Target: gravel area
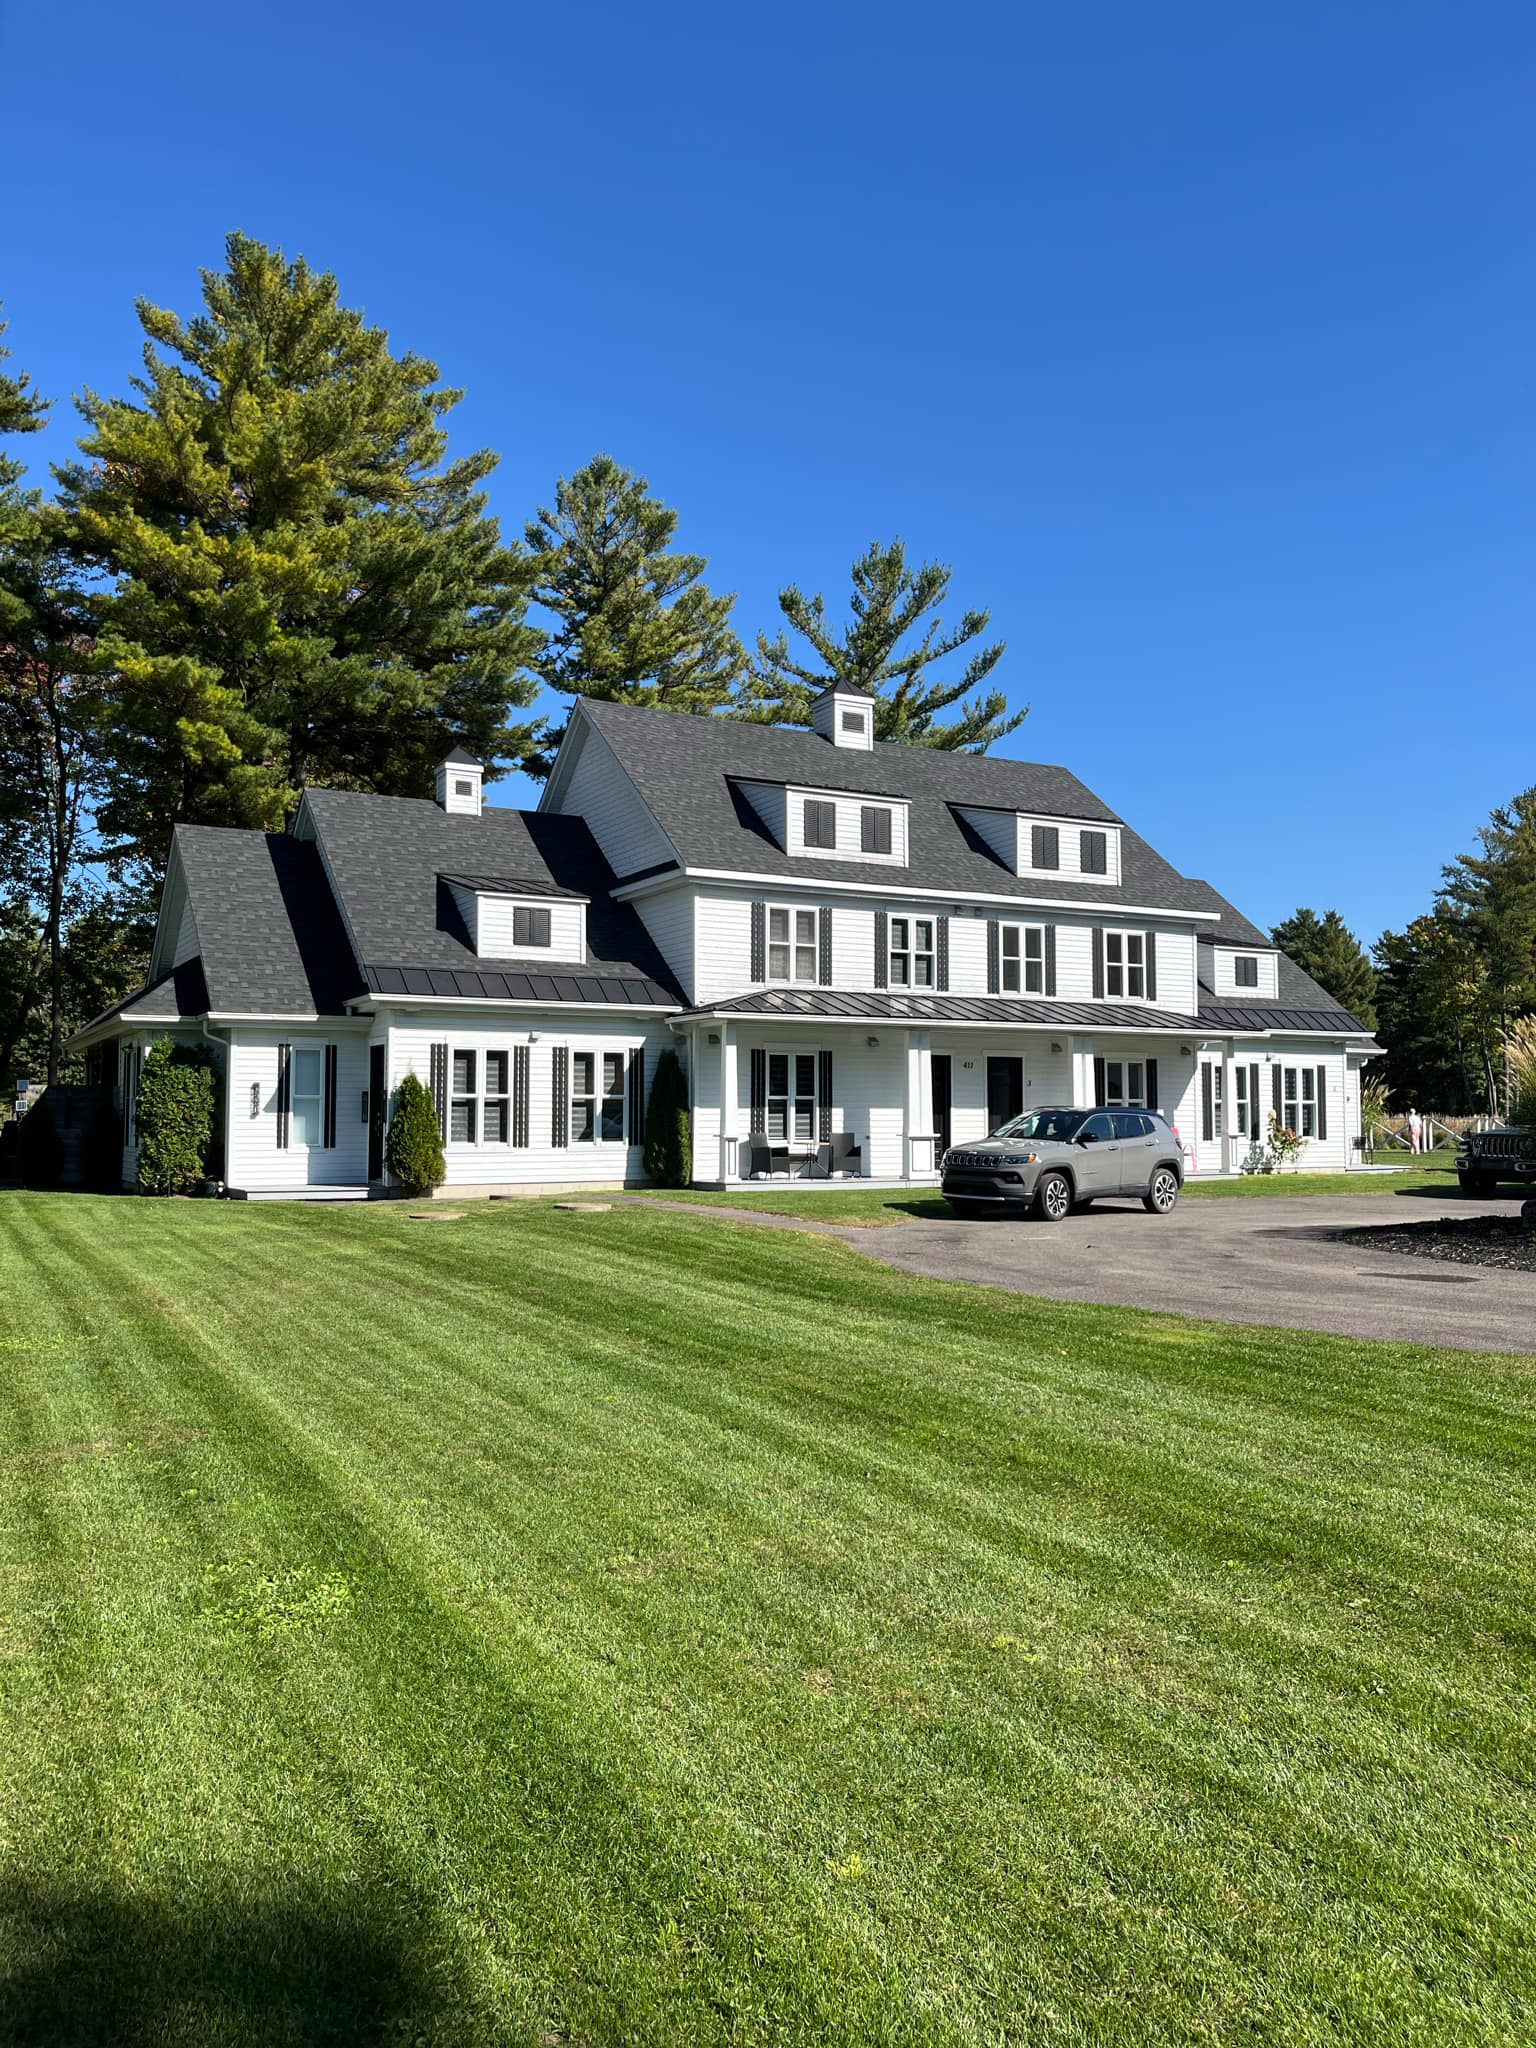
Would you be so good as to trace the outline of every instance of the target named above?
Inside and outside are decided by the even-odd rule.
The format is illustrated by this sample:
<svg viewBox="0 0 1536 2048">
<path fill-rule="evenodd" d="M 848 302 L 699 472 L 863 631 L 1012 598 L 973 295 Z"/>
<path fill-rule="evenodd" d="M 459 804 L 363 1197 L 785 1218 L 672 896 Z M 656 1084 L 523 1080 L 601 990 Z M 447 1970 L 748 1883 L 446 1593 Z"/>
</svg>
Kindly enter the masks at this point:
<svg viewBox="0 0 1536 2048">
<path fill-rule="evenodd" d="M 1536 1272 L 1536 1229 L 1516 1217 L 1500 1216 L 1454 1217 L 1339 1231 L 1339 1241 L 1363 1249 L 1519 1272 Z"/>
</svg>

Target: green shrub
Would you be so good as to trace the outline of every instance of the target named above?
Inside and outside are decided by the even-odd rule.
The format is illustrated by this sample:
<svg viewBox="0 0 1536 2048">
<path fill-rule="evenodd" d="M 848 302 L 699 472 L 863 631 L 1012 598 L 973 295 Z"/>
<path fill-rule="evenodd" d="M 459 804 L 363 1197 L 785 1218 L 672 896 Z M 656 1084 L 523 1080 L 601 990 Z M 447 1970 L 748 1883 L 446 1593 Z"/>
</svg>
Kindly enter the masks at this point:
<svg viewBox="0 0 1536 2048">
<path fill-rule="evenodd" d="M 36 1189 L 56 1188 L 60 1182 L 63 1160 L 62 1140 L 45 1093 L 21 1119 L 17 1139 L 17 1157 L 19 1176 L 24 1186 Z"/>
<path fill-rule="evenodd" d="M 215 1085 L 210 1053 L 203 1047 L 184 1047 L 163 1039 L 150 1048 L 140 1075 L 135 1117 L 139 1141 L 138 1182 L 141 1192 L 162 1195 L 190 1192 L 204 1178 L 213 1119 Z"/>
<path fill-rule="evenodd" d="M 650 1092 L 647 1114 L 643 1165 L 650 1180 L 655 1186 L 679 1188 L 688 1186 L 692 1177 L 691 1127 L 686 1083 L 677 1053 L 669 1049 L 660 1055 Z"/>
<path fill-rule="evenodd" d="M 398 1087 L 386 1138 L 385 1161 L 391 1175 L 411 1196 L 427 1195 L 445 1179 L 446 1167 L 436 1109 L 426 1088 L 414 1074 L 408 1073 Z"/>
<path fill-rule="evenodd" d="M 90 1106 L 82 1141 L 80 1166 L 82 1187 L 99 1192 L 116 1192 L 122 1188 L 123 1154 L 121 1119 L 110 1090 L 101 1090 Z"/>
</svg>

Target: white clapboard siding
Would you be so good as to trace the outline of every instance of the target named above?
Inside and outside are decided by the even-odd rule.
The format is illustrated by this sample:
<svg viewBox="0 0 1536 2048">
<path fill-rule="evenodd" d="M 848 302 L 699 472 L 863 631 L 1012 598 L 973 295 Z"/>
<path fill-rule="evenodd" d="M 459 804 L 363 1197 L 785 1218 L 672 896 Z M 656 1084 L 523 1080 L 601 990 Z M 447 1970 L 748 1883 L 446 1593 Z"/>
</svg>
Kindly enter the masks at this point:
<svg viewBox="0 0 1536 2048">
<path fill-rule="evenodd" d="M 844 860 L 858 864 L 904 866 L 907 860 L 907 806 L 900 800 L 839 792 L 792 788 L 788 791 L 786 851 L 792 856 L 816 860 Z M 835 846 L 807 846 L 805 839 L 805 807 L 808 801 L 831 803 L 835 816 Z M 891 818 L 891 852 L 883 854 L 862 851 L 862 814 L 865 807 L 888 810 Z"/>
<path fill-rule="evenodd" d="M 583 818 L 615 875 L 621 878 L 674 858 L 673 850 L 606 741 L 594 727 L 588 726 L 582 734 L 579 755 L 563 790 L 558 810 Z"/>
<path fill-rule="evenodd" d="M 1278 996 L 1278 955 L 1255 947 L 1248 949 L 1217 945 L 1208 950 L 1207 965 L 1212 977 L 1211 986 L 1218 997 L 1239 1002 L 1243 1000 L 1276 1000 Z M 1240 958 L 1257 960 L 1258 984 L 1239 985 L 1236 976 L 1236 962 Z"/>
<path fill-rule="evenodd" d="M 518 958 L 532 962 L 583 962 L 586 957 L 586 902 L 569 898 L 519 897 L 472 890 L 456 884 L 450 887 L 479 957 L 490 959 Z M 550 918 L 550 944 L 546 947 L 519 945 L 515 938 L 515 914 L 519 908 L 548 910 Z"/>
<path fill-rule="evenodd" d="M 681 886 L 638 897 L 634 907 L 687 999 L 695 1001 L 695 899 L 691 889 Z"/>
<path fill-rule="evenodd" d="M 225 1176 L 228 1185 L 254 1193 L 289 1191 L 313 1186 L 360 1186 L 366 1182 L 367 1129 L 362 1102 L 368 1083 L 368 1051 L 364 1037 L 297 1025 L 291 1028 L 235 1028 L 229 1053 L 228 1136 Z M 307 1147 L 295 1141 L 280 1149 L 277 1143 L 278 1042 L 298 1048 L 337 1044 L 336 1141 L 334 1147 Z M 256 1089 L 256 1115 L 251 1115 L 251 1090 Z"/>
</svg>

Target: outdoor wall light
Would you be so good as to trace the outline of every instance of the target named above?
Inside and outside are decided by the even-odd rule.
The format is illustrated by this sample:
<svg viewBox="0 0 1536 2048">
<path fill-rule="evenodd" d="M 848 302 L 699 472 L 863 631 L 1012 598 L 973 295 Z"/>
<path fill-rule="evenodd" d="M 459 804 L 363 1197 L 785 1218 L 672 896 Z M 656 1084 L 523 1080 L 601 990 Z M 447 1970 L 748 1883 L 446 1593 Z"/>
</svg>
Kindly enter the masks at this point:
<svg viewBox="0 0 1536 2048">
<path fill-rule="evenodd" d="M 249 1093 L 249 1115 L 252 1120 L 258 1118 L 260 1109 L 260 1082 L 252 1082 Z"/>
<path fill-rule="evenodd" d="M 1186 1056 L 1190 1056 L 1192 1052 L 1192 1047 L 1188 1045 L 1183 1045 L 1180 1049 L 1182 1055 Z"/>
<path fill-rule="evenodd" d="M 1060 1055 L 1062 1048 L 1061 1043 L 1052 1041 L 1050 1048 L 1052 1055 Z"/>
<path fill-rule="evenodd" d="M 717 1046 L 720 1042 L 720 1034 L 717 1032 L 712 1032 L 708 1034 L 708 1044 Z"/>
<path fill-rule="evenodd" d="M 879 1043 L 878 1037 L 874 1035 L 867 1036 L 866 1044 L 870 1047 L 877 1047 Z"/>
</svg>

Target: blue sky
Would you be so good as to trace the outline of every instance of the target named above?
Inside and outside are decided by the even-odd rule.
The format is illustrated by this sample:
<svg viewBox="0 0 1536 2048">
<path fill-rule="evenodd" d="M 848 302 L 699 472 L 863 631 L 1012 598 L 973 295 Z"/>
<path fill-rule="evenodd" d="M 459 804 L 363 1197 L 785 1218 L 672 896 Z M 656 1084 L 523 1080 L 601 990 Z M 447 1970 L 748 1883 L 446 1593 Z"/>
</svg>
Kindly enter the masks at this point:
<svg viewBox="0 0 1536 2048">
<path fill-rule="evenodd" d="M 1335 904 L 1366 939 L 1414 914 L 1491 806 L 1536 779 L 1533 195 L 1536 16 L 1524 5 L 958 7 L 434 6 L 47 6 L 0 0 L 0 76 L 7 78 L 0 283 L 16 355 L 48 392 L 121 387 L 137 363 L 136 293 L 186 311 L 233 226 L 336 270 L 346 297 L 466 388 L 458 442 L 500 451 L 493 503 L 513 533 L 556 479 L 602 448 L 651 477 L 751 637 L 787 580 L 840 597 L 851 558 L 876 536 L 953 564 L 955 606 L 986 605 L 1009 648 L 999 676 L 1031 717 L 1006 750 L 1070 765 L 1187 872 L 1208 877 L 1260 921 Z M 64 405 L 43 456 L 58 458 L 75 430 Z"/>
</svg>

